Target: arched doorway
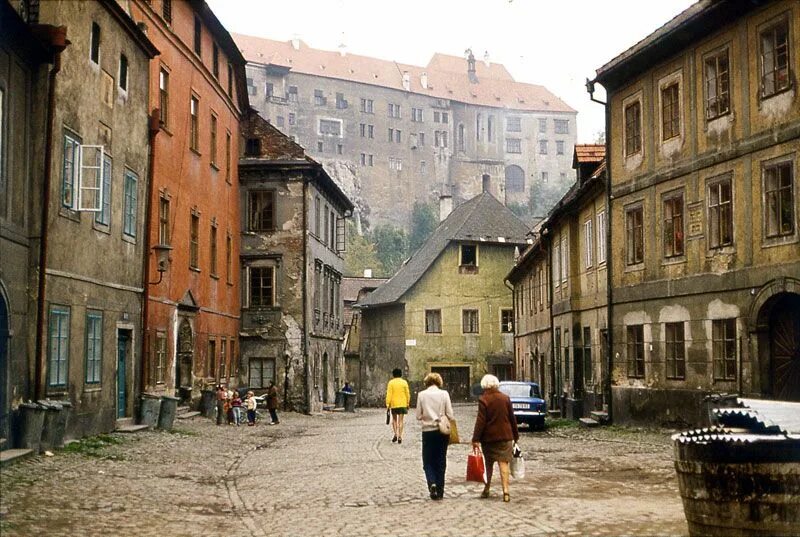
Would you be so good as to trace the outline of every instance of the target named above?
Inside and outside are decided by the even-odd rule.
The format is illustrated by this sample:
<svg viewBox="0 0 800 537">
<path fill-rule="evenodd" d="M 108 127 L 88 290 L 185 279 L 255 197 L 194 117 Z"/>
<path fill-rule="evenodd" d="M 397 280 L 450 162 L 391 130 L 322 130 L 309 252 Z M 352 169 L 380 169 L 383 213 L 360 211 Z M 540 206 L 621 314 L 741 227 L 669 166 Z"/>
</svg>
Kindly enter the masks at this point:
<svg viewBox="0 0 800 537">
<path fill-rule="evenodd" d="M 329 381 L 329 363 L 328 354 L 327 352 L 323 354 L 322 363 L 322 402 L 328 403 L 330 398 L 328 383 Z"/>
<path fill-rule="evenodd" d="M 505 187 L 507 193 L 517 193 L 524 192 L 525 184 L 525 174 L 522 168 L 516 165 L 511 165 L 505 168 Z"/>
<path fill-rule="evenodd" d="M 9 331 L 9 312 L 7 302 L 1 288 L 0 291 L 0 436 L 8 438 L 8 418 L 10 411 L 9 405 L 8 388 L 8 382 L 9 378 L 8 371 L 9 366 L 8 361 L 9 351 L 8 353 L 10 332 Z"/>
<path fill-rule="evenodd" d="M 766 335 L 766 341 L 759 341 L 759 345 L 766 344 L 769 348 L 769 395 L 776 399 L 790 401 L 800 401 L 800 295 L 793 293 L 781 293 L 768 300 L 762 308 L 762 313 L 768 316 L 768 332 L 760 334 L 762 339 Z"/>
<path fill-rule="evenodd" d="M 184 318 L 179 327 L 178 334 L 176 364 L 175 385 L 176 395 L 183 400 L 187 400 L 191 399 L 192 382 L 192 374 L 193 352 L 194 348 L 193 341 L 193 333 L 191 325 L 188 319 Z"/>
<path fill-rule="evenodd" d="M 482 174 L 482 192 L 490 192 L 491 188 L 491 179 L 490 175 L 486 174 Z"/>
</svg>

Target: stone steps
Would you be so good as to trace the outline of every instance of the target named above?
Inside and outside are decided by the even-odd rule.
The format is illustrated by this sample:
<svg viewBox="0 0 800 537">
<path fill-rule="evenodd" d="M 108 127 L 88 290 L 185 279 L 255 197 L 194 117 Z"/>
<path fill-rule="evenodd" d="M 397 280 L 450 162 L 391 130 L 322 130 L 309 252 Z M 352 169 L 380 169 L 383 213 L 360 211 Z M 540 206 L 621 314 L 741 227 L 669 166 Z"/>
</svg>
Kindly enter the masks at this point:
<svg viewBox="0 0 800 537">
<path fill-rule="evenodd" d="M 176 414 L 176 419 L 184 420 L 186 419 L 190 419 L 200 415 L 202 414 L 198 411 L 187 411 L 180 413 Z"/>
<path fill-rule="evenodd" d="M 596 427 L 600 425 L 600 422 L 592 418 L 580 418 L 579 421 L 580 425 L 584 427 Z"/>
<path fill-rule="evenodd" d="M 148 425 L 144 424 L 135 424 L 132 418 L 121 418 L 116 421 L 115 432 L 126 433 L 135 433 L 144 430 L 148 429 Z"/>
<path fill-rule="evenodd" d="M 34 453 L 32 449 L 7 449 L 0 451 L 0 467 L 4 467 L 20 460 L 33 456 Z"/>
<path fill-rule="evenodd" d="M 601 424 L 607 424 L 609 420 L 608 413 L 604 411 L 591 411 L 590 414 L 591 418 L 597 421 Z"/>
</svg>

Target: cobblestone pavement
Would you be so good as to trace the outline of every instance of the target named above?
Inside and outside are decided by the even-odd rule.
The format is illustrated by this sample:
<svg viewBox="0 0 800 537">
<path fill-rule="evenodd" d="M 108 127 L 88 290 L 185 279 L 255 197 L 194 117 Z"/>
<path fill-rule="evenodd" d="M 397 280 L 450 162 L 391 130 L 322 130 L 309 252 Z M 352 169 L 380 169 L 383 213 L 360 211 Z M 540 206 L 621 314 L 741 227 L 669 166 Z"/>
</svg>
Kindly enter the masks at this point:
<svg viewBox="0 0 800 537">
<path fill-rule="evenodd" d="M 432 502 L 427 496 L 420 460 L 420 428 L 409 415 L 403 445 L 393 444 L 381 410 L 362 410 L 355 414 L 331 413 L 315 416 L 283 414 L 280 426 L 219 427 L 200 417 L 178 423 L 176 432 L 144 432 L 133 435 L 111 435 L 112 443 L 88 454 L 86 442 L 78 451 L 22 461 L 0 472 L 0 533 L 3 537 L 43 535 L 218 536 L 382 536 L 687 535 L 673 466 L 668 432 L 613 428 L 588 430 L 562 426 L 545 432 L 524 432 L 520 443 L 527 455 L 527 477 L 511 484 L 511 503 L 502 503 L 498 479 L 491 499 L 478 499 L 482 485 L 463 481 L 469 444 L 451 446 L 448 457 L 448 475 L 444 502 Z M 469 440 L 475 413 L 474 404 L 455 407 L 463 442 Z"/>
</svg>

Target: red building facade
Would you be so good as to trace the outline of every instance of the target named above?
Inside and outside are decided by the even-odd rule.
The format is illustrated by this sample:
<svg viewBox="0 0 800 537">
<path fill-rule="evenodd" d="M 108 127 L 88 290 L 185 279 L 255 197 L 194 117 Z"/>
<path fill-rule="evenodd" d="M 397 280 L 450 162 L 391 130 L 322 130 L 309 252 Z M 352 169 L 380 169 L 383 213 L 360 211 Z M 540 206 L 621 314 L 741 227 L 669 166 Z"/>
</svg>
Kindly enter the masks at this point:
<svg viewBox="0 0 800 537">
<path fill-rule="evenodd" d="M 204 1 L 135 0 L 130 4 L 135 21 L 146 25 L 148 36 L 162 53 L 150 65 L 150 95 L 152 150 L 152 174 L 149 195 L 146 310 L 142 392 L 179 395 L 183 399 L 198 399 L 201 389 L 236 378 L 238 362 L 238 331 L 240 315 L 239 240 L 239 205 L 237 163 L 240 119 L 248 104 L 244 78 L 244 60 L 231 38 Z"/>
</svg>

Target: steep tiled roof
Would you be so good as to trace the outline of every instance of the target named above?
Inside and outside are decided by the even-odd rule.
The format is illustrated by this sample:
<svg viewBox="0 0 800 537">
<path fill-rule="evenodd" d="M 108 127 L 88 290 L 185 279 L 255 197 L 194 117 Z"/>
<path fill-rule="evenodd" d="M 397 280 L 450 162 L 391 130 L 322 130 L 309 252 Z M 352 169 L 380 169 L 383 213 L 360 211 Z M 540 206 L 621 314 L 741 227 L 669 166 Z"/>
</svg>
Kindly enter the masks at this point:
<svg viewBox="0 0 800 537">
<path fill-rule="evenodd" d="M 484 106 L 527 111 L 541 111 L 575 113 L 573 109 L 543 86 L 516 82 L 501 63 L 487 65 L 480 60 L 476 61 L 477 83 L 471 83 L 468 76 L 466 59 L 436 53 L 426 67 L 417 66 L 348 53 L 343 55 L 335 51 L 326 51 L 308 47 L 304 42 L 298 41 L 298 49 L 289 41 L 285 42 L 237 34 L 233 34 L 246 60 L 252 63 L 282 67 L 297 73 L 333 78 L 394 89 L 403 90 L 403 76 L 406 71 L 409 76 L 409 91 L 433 97 Z M 422 86 L 422 74 L 427 74 L 427 87 Z"/>
<path fill-rule="evenodd" d="M 599 163 L 605 158 L 605 145 L 599 144 L 577 144 L 574 147 L 576 163 Z"/>
<path fill-rule="evenodd" d="M 387 278 L 376 278 L 354 277 L 343 277 L 341 284 L 341 294 L 344 302 L 355 302 L 357 299 L 360 291 L 364 289 L 372 289 L 376 288 L 387 281 Z"/>
<path fill-rule="evenodd" d="M 384 284 L 379 287 L 358 304 L 363 307 L 386 305 L 399 301 L 406 292 L 411 289 L 452 241 L 470 241 L 522 245 L 527 244 L 526 234 L 528 230 L 525 224 L 520 220 L 506 207 L 488 193 L 483 193 L 459 206 L 440 224 L 429 238 L 411 258 Z"/>
</svg>

